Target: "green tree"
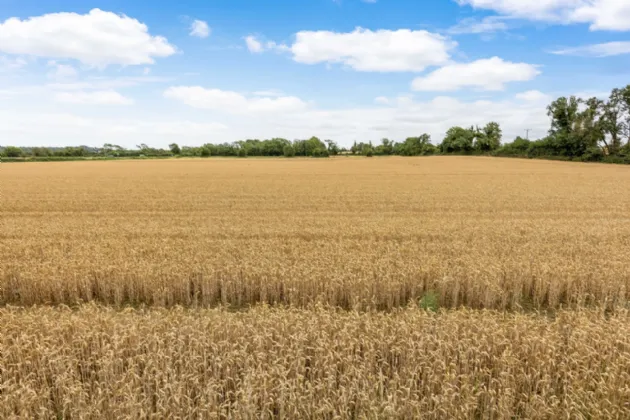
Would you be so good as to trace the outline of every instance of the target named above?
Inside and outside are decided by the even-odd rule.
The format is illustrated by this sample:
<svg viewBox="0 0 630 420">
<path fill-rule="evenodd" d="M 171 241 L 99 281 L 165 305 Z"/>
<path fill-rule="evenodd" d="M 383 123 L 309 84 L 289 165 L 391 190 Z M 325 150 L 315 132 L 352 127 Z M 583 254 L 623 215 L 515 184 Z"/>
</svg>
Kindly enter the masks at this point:
<svg viewBox="0 0 630 420">
<path fill-rule="evenodd" d="M 466 129 L 457 126 L 451 128 L 447 131 L 446 136 L 440 146 L 442 153 L 467 153 L 473 150 L 473 146 L 476 133 L 472 128 Z"/>
<path fill-rule="evenodd" d="M 339 148 L 337 144 L 332 140 L 325 140 L 325 142 L 327 145 L 327 149 L 329 153 L 329 154 L 334 156 L 338 154 L 339 152 Z"/>
<path fill-rule="evenodd" d="M 376 154 L 381 155 L 392 155 L 394 152 L 394 142 L 391 140 L 387 138 L 383 138 L 382 140 L 381 138 L 381 145 L 377 146 L 375 149 Z"/>
<path fill-rule="evenodd" d="M 42 147 L 35 147 L 31 149 L 31 154 L 36 157 L 45 157 L 50 155 L 50 152 L 48 148 Z"/>
<path fill-rule="evenodd" d="M 211 155 L 211 151 L 209 147 L 205 146 L 203 146 L 200 150 L 200 156 L 203 157 L 210 157 Z"/>
<path fill-rule="evenodd" d="M 481 152 L 487 152 L 496 150 L 500 147 L 501 143 L 502 135 L 502 131 L 499 124 L 495 122 L 490 122 L 481 130 L 476 129 L 476 134 L 475 138 L 474 147 L 477 150 Z"/>
<path fill-rule="evenodd" d="M 320 147 L 315 149 L 311 152 L 311 156 L 313 157 L 320 158 L 325 158 L 329 157 L 329 153 L 327 149 L 324 147 Z"/>
<path fill-rule="evenodd" d="M 579 107 L 579 99 L 574 96 L 569 97 L 571 98 L 561 97 L 551 103 L 547 108 L 548 114 L 551 119 L 550 135 L 568 134 L 572 134 L 578 117 Z"/>
<path fill-rule="evenodd" d="M 352 147 L 350 149 L 351 153 L 354 155 L 361 150 L 358 147 L 356 140 L 355 140 Z"/>
<path fill-rule="evenodd" d="M 6 157 L 12 157 L 10 158 L 19 157 L 22 155 L 22 151 L 20 148 L 12 146 L 8 146 L 4 149 L 4 153 Z"/>
<path fill-rule="evenodd" d="M 292 145 L 288 144 L 289 145 L 285 145 L 283 149 L 283 155 L 286 157 L 294 157 L 296 154 L 295 149 Z"/>
<path fill-rule="evenodd" d="M 622 89 L 613 89 L 608 101 L 603 105 L 602 125 L 603 131 L 611 137 L 608 141 L 604 135 L 603 141 L 607 150 L 608 154 L 616 154 L 621 150 L 623 137 L 625 137 L 627 129 L 627 123 L 624 119 L 625 113 L 625 108 Z M 630 89 L 630 84 L 627 88 Z"/>
<path fill-rule="evenodd" d="M 551 128 L 549 131 L 549 137 L 544 144 L 545 149 L 552 154 L 571 157 L 582 156 L 589 147 L 593 146 L 594 140 L 598 137 L 595 125 L 595 118 L 597 106 L 594 101 L 587 103 L 587 109 L 580 113 L 580 104 L 585 102 L 573 96 L 568 98 L 562 97 L 557 99 L 550 104 L 547 108 L 547 113 L 551 119 Z"/>
<path fill-rule="evenodd" d="M 169 148 L 172 154 L 175 155 L 179 155 L 181 154 L 181 150 L 178 144 L 174 143 L 173 143 L 169 145 Z"/>
<path fill-rule="evenodd" d="M 431 143 L 431 136 L 427 134 L 423 134 L 418 137 L 410 137 L 406 138 L 404 142 L 396 145 L 395 150 L 396 153 L 405 156 L 412 156 L 427 155 L 435 153 L 435 147 Z"/>
</svg>

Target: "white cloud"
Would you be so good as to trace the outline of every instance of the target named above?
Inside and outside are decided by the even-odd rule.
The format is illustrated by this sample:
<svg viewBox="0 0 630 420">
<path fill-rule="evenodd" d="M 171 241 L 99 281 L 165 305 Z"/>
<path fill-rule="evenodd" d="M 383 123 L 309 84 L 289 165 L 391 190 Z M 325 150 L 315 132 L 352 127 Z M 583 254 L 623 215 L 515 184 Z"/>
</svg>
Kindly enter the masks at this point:
<svg viewBox="0 0 630 420">
<path fill-rule="evenodd" d="M 576 23 L 584 23 L 589 24 L 591 30 L 610 30 L 623 31 L 630 30 L 630 2 L 623 0 L 539 0 L 535 1 L 523 0 L 456 0 L 459 5 L 468 5 L 478 9 L 493 10 L 501 14 L 531 20 L 538 20 L 565 24 Z"/>
<path fill-rule="evenodd" d="M 117 92 L 112 90 L 105 90 L 103 91 L 92 91 L 88 92 L 84 91 L 76 91 L 60 92 L 55 94 L 55 99 L 57 102 L 74 104 L 105 105 L 129 105 L 133 103 L 133 100 L 124 96 Z"/>
<path fill-rule="evenodd" d="M 388 98 L 383 96 L 379 96 L 374 99 L 374 102 L 377 104 L 384 105 L 388 105 L 390 102 Z"/>
<path fill-rule="evenodd" d="M 22 57 L 11 58 L 3 56 L 0 56 L 0 72 L 8 72 L 17 71 L 22 69 L 27 66 L 28 62 Z"/>
<path fill-rule="evenodd" d="M 295 61 L 306 64 L 329 63 L 340 63 L 358 71 L 388 72 L 407 71 L 421 71 L 430 66 L 445 64 L 450 58 L 449 52 L 456 47 L 457 43 L 443 36 L 423 30 L 400 29 L 395 31 L 389 30 L 381 30 L 373 31 L 357 27 L 353 32 L 343 33 L 324 31 L 307 31 L 297 32 L 294 44 L 289 47 Z"/>
<path fill-rule="evenodd" d="M 112 64 L 129 65 L 152 64 L 155 57 L 166 57 L 176 53 L 175 48 L 163 37 L 150 35 L 146 25 L 133 18 L 93 8 L 88 14 L 82 15 L 75 13 L 53 13 L 22 20 L 18 18 L 11 18 L 0 24 L 0 51 L 11 54 L 19 54 L 62 59 L 75 59 L 87 65 L 101 68 Z"/>
<path fill-rule="evenodd" d="M 540 0 L 536 1 L 522 0 L 454 0 L 460 5 L 469 5 L 474 8 L 481 9 L 493 10 L 499 13 L 511 16 L 516 16 L 526 18 L 544 20 L 553 20 L 558 19 L 561 14 L 565 13 L 583 0 Z"/>
<path fill-rule="evenodd" d="M 264 51 L 264 47 L 262 43 L 254 36 L 250 35 L 245 38 L 245 40 L 248 50 L 253 53 L 260 53 Z"/>
<path fill-rule="evenodd" d="M 120 77 L 92 77 L 77 81 L 70 82 L 64 81 L 54 83 L 50 83 L 44 87 L 56 90 L 107 90 L 131 87 L 151 83 L 164 83 L 173 80 L 169 78 L 145 76 L 140 77 L 122 76 Z"/>
<path fill-rule="evenodd" d="M 289 96 L 281 96 L 273 98 L 267 97 L 247 97 L 239 93 L 217 89 L 208 89 L 198 86 L 175 86 L 169 88 L 164 92 L 164 96 L 168 98 L 177 100 L 190 106 L 195 108 L 217 110 L 235 114 L 252 113 L 295 112 L 306 108 L 307 104 L 297 97 Z"/>
<path fill-rule="evenodd" d="M 279 97 L 284 95 L 283 91 L 272 89 L 268 89 L 270 90 L 262 90 L 256 91 L 252 93 L 254 96 L 271 97 Z"/>
<path fill-rule="evenodd" d="M 228 92 L 222 100 L 194 104 L 200 109 L 191 108 L 179 110 L 172 106 L 165 114 L 152 109 L 152 118 L 148 120 L 139 107 L 122 108 L 118 107 L 99 108 L 96 114 L 93 108 L 81 104 L 65 103 L 66 114 L 58 113 L 59 105 L 42 100 L 34 102 L 24 100 L 24 95 L 14 97 L 9 101 L 0 101 L 0 137 L 9 139 L 17 145 L 60 145 L 85 144 L 97 146 L 113 141 L 129 148 L 141 142 L 162 148 L 174 141 L 182 145 L 198 145 L 208 142 L 233 141 L 246 138 L 307 138 L 313 135 L 333 139 L 346 146 L 351 145 L 353 140 L 376 141 L 383 137 L 399 140 L 425 132 L 431 135 L 434 142 L 441 141 L 447 129 L 455 125 L 467 126 L 496 121 L 500 123 L 506 140 L 522 135 L 525 128 L 533 129 L 530 138 L 543 137 L 550 126 L 546 111 L 546 102 L 517 99 L 496 101 L 488 100 L 465 101 L 441 95 L 430 100 L 419 101 L 408 95 L 390 98 L 388 105 L 368 104 L 364 106 L 347 108 L 318 108 L 314 104 L 296 109 L 286 105 L 267 107 L 263 113 L 258 106 L 250 106 L 251 98 Z M 32 97 L 41 98 L 40 92 L 32 92 Z"/>
<path fill-rule="evenodd" d="M 604 57 L 627 54 L 630 54 L 630 41 L 621 41 L 617 42 L 611 42 L 599 44 L 595 44 L 563 49 L 553 51 L 554 54 L 563 55 L 572 55 L 590 57 Z"/>
<path fill-rule="evenodd" d="M 419 77 L 413 80 L 412 85 L 413 90 L 420 91 L 453 91 L 463 88 L 475 88 L 490 91 L 499 91 L 504 89 L 506 83 L 512 82 L 527 81 L 536 77 L 540 72 L 534 65 L 523 63 L 516 63 L 505 61 L 498 57 L 493 57 L 489 59 L 482 59 L 468 63 L 460 63 L 447 65 L 436 70 L 425 76 Z"/>
<path fill-rule="evenodd" d="M 17 112 L 10 110 L 0 114 L 0 134 L 5 138 L 10 138 L 12 143 L 19 146 L 57 146 L 80 145 L 101 146 L 105 143 L 115 143 L 132 149 L 137 143 L 146 143 L 152 146 L 165 147 L 174 141 L 186 145 L 200 145 L 225 134 L 227 127 L 221 123 L 191 121 L 187 119 L 177 120 L 166 118 L 151 120 L 139 118 L 106 118 L 86 117 L 71 113 L 47 112 Z"/>
<path fill-rule="evenodd" d="M 100 112 L 98 117 L 85 115 L 85 106 L 77 105 L 74 113 L 62 114 L 55 112 L 36 112 L 27 107 L 17 110 L 8 104 L 0 105 L 0 136 L 11 139 L 17 145 L 53 145 L 86 144 L 96 146 L 113 141 L 127 147 L 143 142 L 153 146 L 166 147 L 174 140 L 181 145 L 198 145 L 208 142 L 233 141 L 246 138 L 307 138 L 313 135 L 333 139 L 348 147 L 355 139 L 365 141 L 388 137 L 399 141 L 409 136 L 424 133 L 431 134 L 434 143 L 440 142 L 448 128 L 455 125 L 465 126 L 485 124 L 489 121 L 496 121 L 500 123 L 504 133 L 504 139 L 509 140 L 524 133 L 525 128 L 531 129 L 530 138 L 543 137 L 550 126 L 544 103 L 523 101 L 463 101 L 451 97 L 439 96 L 431 100 L 418 102 L 409 97 L 386 106 L 369 105 L 364 107 L 337 109 L 307 108 L 297 112 L 288 113 L 280 108 L 276 112 L 260 114 L 255 112 L 222 116 L 220 121 L 212 122 L 214 112 L 192 111 L 182 118 L 166 115 L 149 120 L 140 116 L 128 115 L 134 108 L 122 110 L 111 108 L 114 113 L 105 119 Z"/>
<path fill-rule="evenodd" d="M 191 26 L 189 35 L 192 36 L 202 38 L 206 38 L 210 35 L 211 31 L 210 27 L 208 25 L 205 21 L 199 20 L 194 20 Z"/>
<path fill-rule="evenodd" d="M 454 34 L 482 34 L 508 30 L 508 25 L 505 23 L 504 18 L 497 16 L 487 16 L 480 20 L 473 18 L 468 18 L 460 20 L 457 24 L 448 29 L 447 33 Z"/>
<path fill-rule="evenodd" d="M 529 102 L 550 102 L 552 97 L 537 90 L 530 90 L 528 91 L 522 92 L 515 95 L 516 99 Z"/>
<path fill-rule="evenodd" d="M 77 70 L 71 65 L 65 64 L 60 64 L 53 60 L 48 62 L 48 66 L 54 68 L 46 74 L 49 78 L 61 81 L 76 78 L 78 74 Z"/>
<path fill-rule="evenodd" d="M 570 18 L 572 20 L 578 22 L 590 23 L 590 30 L 606 30 L 625 31 L 630 30 L 630 3 L 626 0 L 592 0 L 587 2 L 583 1 L 581 6 L 574 10 Z"/>
</svg>

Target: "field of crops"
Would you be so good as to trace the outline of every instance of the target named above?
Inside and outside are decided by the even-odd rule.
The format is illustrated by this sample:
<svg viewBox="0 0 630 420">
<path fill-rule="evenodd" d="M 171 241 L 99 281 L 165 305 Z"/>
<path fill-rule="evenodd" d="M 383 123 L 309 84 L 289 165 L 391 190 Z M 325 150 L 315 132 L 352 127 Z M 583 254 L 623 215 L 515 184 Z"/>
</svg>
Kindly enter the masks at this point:
<svg viewBox="0 0 630 420">
<path fill-rule="evenodd" d="M 331 159 L 219 159 L 1 164 L 0 169 L 0 418 L 418 418 L 630 418 L 630 166 L 472 157 L 372 158 L 343 157 Z"/>
</svg>

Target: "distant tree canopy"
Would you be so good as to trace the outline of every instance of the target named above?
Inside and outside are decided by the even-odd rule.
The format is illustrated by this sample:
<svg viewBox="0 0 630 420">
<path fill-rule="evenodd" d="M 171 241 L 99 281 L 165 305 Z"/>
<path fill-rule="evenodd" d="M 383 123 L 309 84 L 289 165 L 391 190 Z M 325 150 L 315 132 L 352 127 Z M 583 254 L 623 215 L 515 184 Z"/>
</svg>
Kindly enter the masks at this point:
<svg viewBox="0 0 630 420">
<path fill-rule="evenodd" d="M 197 156 L 201 157 L 220 156 L 245 157 L 253 156 L 324 157 L 347 153 L 371 157 L 391 155 L 410 156 L 420 156 L 438 154 L 478 154 L 535 158 L 553 158 L 592 161 L 604 161 L 630 163 L 630 85 L 623 88 L 613 89 L 608 99 L 567 97 L 558 98 L 546 108 L 550 121 L 550 128 L 547 137 L 532 141 L 518 137 L 513 142 L 502 144 L 502 131 L 498 122 L 488 122 L 484 127 L 474 126 L 469 127 L 455 126 L 448 129 L 441 143 L 435 145 L 431 143 L 431 137 L 427 134 L 407 138 L 399 143 L 384 137 L 376 147 L 371 141 L 353 143 L 349 150 L 339 147 L 335 141 L 327 139 L 323 141 L 316 137 L 292 141 L 282 138 L 242 140 L 230 143 L 208 143 L 198 147 L 179 146 L 175 143 L 170 144 L 168 149 L 153 148 L 144 143 L 137 145 L 135 149 L 126 149 L 118 145 L 107 143 L 100 148 L 84 146 L 57 148 L 34 147 L 30 148 L 0 147 L 0 155 L 9 158 L 68 159 L 86 157 L 139 157 Z"/>
</svg>

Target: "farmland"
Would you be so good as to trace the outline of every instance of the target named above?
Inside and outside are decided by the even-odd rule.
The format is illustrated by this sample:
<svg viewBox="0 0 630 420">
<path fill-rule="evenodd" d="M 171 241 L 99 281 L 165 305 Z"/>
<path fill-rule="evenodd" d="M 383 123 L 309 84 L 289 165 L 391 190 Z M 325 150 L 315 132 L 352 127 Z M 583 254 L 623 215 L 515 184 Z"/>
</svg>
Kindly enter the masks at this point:
<svg viewBox="0 0 630 420">
<path fill-rule="evenodd" d="M 305 417 L 374 418 L 378 417 L 481 418 L 630 417 L 630 168 L 625 166 L 451 156 L 422 158 L 244 159 L 190 159 L 2 164 L 0 174 L 0 417 L 125 418 L 194 416 L 198 418 Z"/>
</svg>

